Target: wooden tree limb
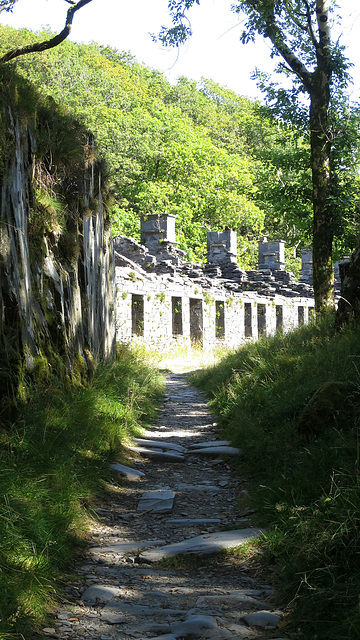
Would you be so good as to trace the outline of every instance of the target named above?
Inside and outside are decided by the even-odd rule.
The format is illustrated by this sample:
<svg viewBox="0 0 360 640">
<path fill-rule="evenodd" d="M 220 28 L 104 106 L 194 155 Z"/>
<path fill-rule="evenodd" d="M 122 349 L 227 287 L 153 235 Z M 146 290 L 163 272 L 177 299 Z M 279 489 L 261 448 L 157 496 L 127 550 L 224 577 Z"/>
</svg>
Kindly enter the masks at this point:
<svg viewBox="0 0 360 640">
<path fill-rule="evenodd" d="M 302 81 L 308 93 L 311 93 L 312 87 L 312 75 L 298 57 L 294 54 L 286 43 L 282 32 L 276 21 L 274 13 L 269 13 L 266 17 L 266 24 L 263 35 L 269 38 L 275 48 L 285 61 L 290 68 Z"/>
<path fill-rule="evenodd" d="M 12 9 L 17 0 L 0 0 L 0 12 L 5 11 L 10 12 L 8 11 L 12 11 Z"/>
<path fill-rule="evenodd" d="M 315 48 L 316 49 L 319 43 L 318 42 L 315 35 L 313 28 L 311 13 L 311 11 L 308 0 L 303 0 L 303 3 L 305 6 L 307 23 L 308 27 L 308 32 L 310 36 L 312 43 Z"/>
<path fill-rule="evenodd" d="M 75 13 L 83 7 L 91 2 L 93 0 L 80 0 L 77 2 L 70 2 L 66 0 L 68 2 L 72 5 L 69 9 L 67 13 L 64 29 L 58 34 L 48 40 L 38 43 L 30 44 L 10 51 L 0 58 L 0 63 L 5 63 L 17 57 L 31 53 L 44 51 L 56 47 L 68 37 L 71 31 L 72 24 Z"/>
</svg>

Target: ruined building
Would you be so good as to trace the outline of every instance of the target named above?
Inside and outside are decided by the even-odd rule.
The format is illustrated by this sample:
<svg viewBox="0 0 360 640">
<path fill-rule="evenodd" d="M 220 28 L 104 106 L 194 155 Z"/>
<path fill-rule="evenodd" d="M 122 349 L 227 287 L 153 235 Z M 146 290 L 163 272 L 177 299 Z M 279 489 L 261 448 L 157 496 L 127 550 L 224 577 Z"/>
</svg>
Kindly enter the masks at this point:
<svg viewBox="0 0 360 640">
<path fill-rule="evenodd" d="M 147 345 L 168 350 L 176 344 L 188 345 L 195 339 L 207 350 L 222 344 L 235 348 L 250 339 L 255 340 L 260 336 L 274 334 L 277 330 L 287 331 L 309 322 L 314 315 L 311 250 L 304 250 L 302 257 L 302 275 L 299 282 L 285 268 L 285 242 L 269 242 L 264 237 L 259 244 L 259 264 L 257 270 L 244 271 L 237 265 L 236 232 L 230 230 L 209 232 L 207 239 L 207 264 L 197 265 L 186 262 L 183 251 L 178 249 L 175 237 L 175 215 L 148 215 L 141 218 L 141 244 L 120 235 L 114 239 L 116 292 L 116 333 L 118 342 L 127 343 L 140 337 Z"/>
</svg>

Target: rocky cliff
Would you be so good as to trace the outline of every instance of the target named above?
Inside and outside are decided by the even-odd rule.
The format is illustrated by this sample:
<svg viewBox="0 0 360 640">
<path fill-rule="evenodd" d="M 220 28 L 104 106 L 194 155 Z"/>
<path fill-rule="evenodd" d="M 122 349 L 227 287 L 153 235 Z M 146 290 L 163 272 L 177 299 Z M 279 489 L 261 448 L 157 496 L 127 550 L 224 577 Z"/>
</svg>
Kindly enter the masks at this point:
<svg viewBox="0 0 360 640">
<path fill-rule="evenodd" d="M 12 150 L 12 158 L 2 178 L 1 192 L 0 263 L 0 353 L 1 358 L 0 377 L 0 410 L 19 394 L 19 377 L 35 372 L 40 362 L 42 369 L 63 363 L 70 378 L 80 368 L 82 374 L 88 370 L 92 360 L 112 357 L 115 347 L 114 295 L 114 265 L 110 226 L 104 213 L 101 190 L 101 175 L 94 160 L 82 163 L 81 208 L 77 204 L 72 211 L 67 204 L 60 223 L 53 205 L 38 201 L 34 187 L 36 140 L 27 125 L 22 125 L 8 112 L 8 136 Z M 88 139 L 83 149 L 91 147 L 92 141 Z"/>
</svg>

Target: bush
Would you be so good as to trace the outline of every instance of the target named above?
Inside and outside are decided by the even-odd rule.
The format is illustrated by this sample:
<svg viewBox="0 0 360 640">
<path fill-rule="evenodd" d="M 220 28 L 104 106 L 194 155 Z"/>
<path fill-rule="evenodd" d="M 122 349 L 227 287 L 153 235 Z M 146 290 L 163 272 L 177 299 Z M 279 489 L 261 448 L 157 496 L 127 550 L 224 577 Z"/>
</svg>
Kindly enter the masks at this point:
<svg viewBox="0 0 360 640">
<path fill-rule="evenodd" d="M 250 506 L 256 510 L 257 524 L 266 525 L 269 532 L 264 543 L 268 558 L 276 564 L 276 584 L 285 604 L 291 603 L 293 629 L 301 628 L 300 637 L 324 640 L 357 637 L 360 621 L 358 602 L 360 587 L 360 539 L 359 532 L 360 494 L 359 471 L 359 393 L 360 325 L 355 325 L 335 334 L 333 320 L 332 316 L 287 335 L 264 339 L 255 344 L 250 344 L 225 358 L 220 364 L 196 376 L 195 382 L 211 395 L 213 408 L 219 415 L 225 435 L 241 448 L 242 456 L 238 462 L 242 475 L 246 472 L 251 478 Z M 316 398 L 324 401 L 325 391 L 336 388 L 341 396 L 340 404 L 333 397 L 323 409 L 321 429 L 307 432 L 305 438 L 299 434 L 299 423 L 304 420 L 320 422 Z"/>
</svg>

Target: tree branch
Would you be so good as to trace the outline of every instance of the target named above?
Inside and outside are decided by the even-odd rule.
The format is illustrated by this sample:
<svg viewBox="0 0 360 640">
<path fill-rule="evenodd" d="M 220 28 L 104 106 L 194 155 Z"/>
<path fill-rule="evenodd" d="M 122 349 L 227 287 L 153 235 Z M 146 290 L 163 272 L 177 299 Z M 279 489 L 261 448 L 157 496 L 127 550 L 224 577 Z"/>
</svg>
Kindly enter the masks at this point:
<svg viewBox="0 0 360 640">
<path fill-rule="evenodd" d="M 12 11 L 12 9 L 17 0 L 0 0 L 0 13 L 3 11 L 8 11 L 6 12 Z"/>
<path fill-rule="evenodd" d="M 274 13 L 269 13 L 265 19 L 266 25 L 264 31 L 264 36 L 269 38 L 275 48 L 289 66 L 293 72 L 297 75 L 304 85 L 306 90 L 311 94 L 312 88 L 312 79 L 311 74 L 301 61 L 291 50 L 286 43 L 283 35 L 278 25 L 277 25 Z"/>
<path fill-rule="evenodd" d="M 319 44 L 315 36 L 312 23 L 311 14 L 311 10 L 309 5 L 308 0 L 303 0 L 304 6 L 305 4 L 307 22 L 308 28 L 308 32 L 310 36 L 312 43 L 316 50 L 319 45 Z"/>
<path fill-rule="evenodd" d="M 5 63 L 17 57 L 31 53 L 44 51 L 55 47 L 62 43 L 70 34 L 73 20 L 75 13 L 80 9 L 91 2 L 93 0 L 80 0 L 77 2 L 71 2 L 72 5 L 68 11 L 64 28 L 61 32 L 50 39 L 39 43 L 32 44 L 10 51 L 2 57 L 0 59 L 0 63 Z"/>
</svg>

